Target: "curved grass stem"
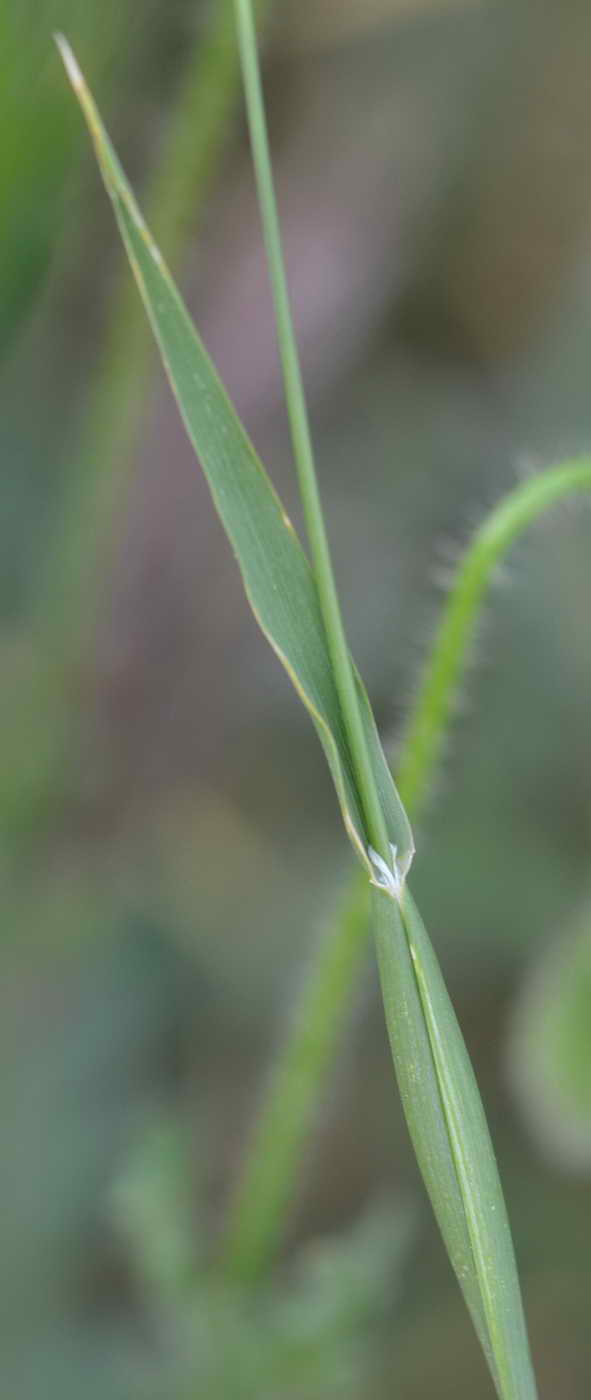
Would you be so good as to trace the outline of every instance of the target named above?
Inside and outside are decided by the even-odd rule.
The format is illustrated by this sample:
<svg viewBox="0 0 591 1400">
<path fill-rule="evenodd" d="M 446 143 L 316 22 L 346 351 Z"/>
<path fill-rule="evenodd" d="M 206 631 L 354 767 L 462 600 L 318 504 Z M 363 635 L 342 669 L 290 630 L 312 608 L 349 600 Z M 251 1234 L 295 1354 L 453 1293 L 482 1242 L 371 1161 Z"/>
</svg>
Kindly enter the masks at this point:
<svg viewBox="0 0 591 1400">
<path fill-rule="evenodd" d="M 441 753 L 450 718 L 465 668 L 470 644 L 477 626 L 483 597 L 491 582 L 495 568 L 515 540 L 554 503 L 575 493 L 591 490 L 591 458 L 565 462 L 556 468 L 533 476 L 509 493 L 489 515 L 475 533 L 459 564 L 405 730 L 397 780 L 403 802 L 409 807 L 415 820 L 423 808 Z"/>
</svg>

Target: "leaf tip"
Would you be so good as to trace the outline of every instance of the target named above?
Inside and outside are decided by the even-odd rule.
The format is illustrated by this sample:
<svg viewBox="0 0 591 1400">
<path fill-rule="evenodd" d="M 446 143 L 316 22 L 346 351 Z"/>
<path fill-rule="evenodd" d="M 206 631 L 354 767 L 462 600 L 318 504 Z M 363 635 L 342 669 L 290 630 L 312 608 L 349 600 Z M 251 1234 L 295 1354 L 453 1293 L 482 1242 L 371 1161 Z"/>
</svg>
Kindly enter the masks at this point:
<svg viewBox="0 0 591 1400">
<path fill-rule="evenodd" d="M 63 34 L 59 32 L 55 32 L 53 36 L 63 62 L 69 80 L 75 92 L 79 95 L 83 90 L 85 85 L 82 74 L 74 54 L 68 42 Z"/>
</svg>

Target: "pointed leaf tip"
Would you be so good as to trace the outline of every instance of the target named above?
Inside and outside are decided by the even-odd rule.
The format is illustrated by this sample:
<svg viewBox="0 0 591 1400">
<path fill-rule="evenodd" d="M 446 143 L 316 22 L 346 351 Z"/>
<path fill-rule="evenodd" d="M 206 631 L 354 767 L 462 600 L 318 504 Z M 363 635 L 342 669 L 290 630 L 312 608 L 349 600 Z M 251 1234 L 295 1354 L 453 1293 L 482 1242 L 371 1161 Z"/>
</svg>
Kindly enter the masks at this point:
<svg viewBox="0 0 591 1400">
<path fill-rule="evenodd" d="M 53 36 L 58 49 L 71 84 L 75 92 L 79 93 L 84 87 L 84 80 L 80 69 L 70 44 L 62 33 L 56 31 Z"/>
</svg>

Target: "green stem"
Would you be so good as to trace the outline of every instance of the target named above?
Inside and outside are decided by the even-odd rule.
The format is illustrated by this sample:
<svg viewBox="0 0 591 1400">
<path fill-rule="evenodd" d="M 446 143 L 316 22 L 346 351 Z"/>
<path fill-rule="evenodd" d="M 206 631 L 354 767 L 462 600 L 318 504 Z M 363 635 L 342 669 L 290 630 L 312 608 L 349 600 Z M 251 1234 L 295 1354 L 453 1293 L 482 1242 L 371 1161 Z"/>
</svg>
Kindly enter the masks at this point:
<svg viewBox="0 0 591 1400">
<path fill-rule="evenodd" d="M 278 1055 L 268 1092 L 265 1096 L 232 1210 L 224 1242 L 222 1264 L 226 1278 L 246 1284 L 256 1282 L 272 1264 L 282 1234 L 303 1152 L 361 973 L 368 939 L 367 882 L 361 871 L 356 871 L 341 907 L 322 932 L 285 1041 Z M 407 727 L 399 768 L 400 792 L 411 819 L 424 804 L 465 668 L 482 601 L 497 565 L 511 545 L 550 505 L 577 492 L 591 491 L 591 459 L 580 459 L 533 477 L 506 496 L 478 529 L 459 564 Z"/>
<path fill-rule="evenodd" d="M 318 486 L 303 383 L 291 313 L 273 179 L 251 0 L 234 0 L 248 118 L 261 214 L 275 308 L 278 340 L 292 441 L 315 578 L 333 672 L 369 842 L 390 866 L 391 857 L 385 823 L 368 751 L 336 587 Z"/>
<path fill-rule="evenodd" d="M 359 870 L 353 900 L 349 891 L 319 940 L 285 1044 L 272 1070 L 254 1140 L 224 1231 L 222 1274 L 229 1284 L 247 1285 L 261 1276 L 277 1252 L 285 1224 L 286 1209 L 291 1198 L 309 1127 L 316 1110 L 319 1088 L 324 1081 L 348 1014 L 351 988 L 356 979 L 361 953 L 365 947 L 369 906 L 367 877 Z"/>
<path fill-rule="evenodd" d="M 442 749 L 451 714 L 466 664 L 468 649 L 477 624 L 482 597 L 490 583 L 493 570 L 516 538 L 551 505 L 572 493 L 591 489 L 591 458 L 566 463 L 550 471 L 534 476 L 511 492 L 492 512 L 476 532 L 459 565 L 443 615 L 406 728 L 398 770 L 397 783 L 403 803 L 411 810 L 415 821 L 422 810 Z"/>
</svg>

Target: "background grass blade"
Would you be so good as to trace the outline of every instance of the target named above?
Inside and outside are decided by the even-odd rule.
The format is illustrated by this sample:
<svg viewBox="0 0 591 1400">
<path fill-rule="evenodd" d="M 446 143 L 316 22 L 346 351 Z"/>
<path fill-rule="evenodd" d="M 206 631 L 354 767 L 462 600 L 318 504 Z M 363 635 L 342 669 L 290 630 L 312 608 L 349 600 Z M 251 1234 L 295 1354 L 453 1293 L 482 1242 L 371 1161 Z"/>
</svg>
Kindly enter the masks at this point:
<svg viewBox="0 0 591 1400">
<path fill-rule="evenodd" d="M 113 535 L 121 518 L 129 516 L 131 487 L 157 353 L 136 287 L 122 264 L 108 314 L 105 340 L 78 431 L 75 394 L 72 405 L 63 483 L 47 550 L 32 550 L 28 566 L 35 577 L 26 623 L 31 660 L 25 687 L 28 702 L 11 703 L 7 690 L 3 723 L 7 737 L 0 779 L 0 824 L 3 848 L 17 840 L 23 808 L 35 814 L 41 832 L 51 803 L 67 800 L 67 771 L 83 727 L 74 711 L 80 684 L 92 699 L 85 716 L 94 713 L 101 687 L 93 656 L 100 613 L 104 623 L 104 583 L 113 561 Z M 131 17 L 125 5 L 110 7 L 108 20 L 66 0 L 45 0 L 39 11 L 39 26 L 31 26 L 22 7 L 3 7 L 0 14 L 0 47 L 13 80 L 0 89 L 0 114 L 9 137 L 0 154 L 0 191 L 10 216 L 3 232 L 5 267 L 10 270 L 11 294 L 0 298 L 8 340 L 20 322 L 11 314 L 34 298 L 50 252 L 49 231 L 66 174 L 78 149 L 69 103 L 65 105 L 49 40 L 56 23 L 73 22 L 92 53 L 94 70 L 103 74 L 113 69 L 113 55 L 127 52 Z M 169 108 L 144 194 L 150 220 L 173 268 L 181 263 L 201 221 L 231 127 L 231 117 L 240 86 L 240 66 L 235 43 L 232 0 L 220 0 L 203 29 L 199 24 Z M 67 284 L 81 231 L 69 227 L 53 271 L 54 285 Z M 258 0 L 257 19 L 262 23 L 273 0 Z M 21 284 L 21 269 L 27 269 L 26 288 Z M 45 209 L 41 222 L 32 212 Z M 15 277 L 14 252 L 19 249 Z"/>
<path fill-rule="evenodd" d="M 368 882 L 361 870 L 354 901 L 347 890 L 346 902 L 335 911 L 329 927 L 323 929 L 311 965 L 307 970 L 288 1036 L 273 1065 L 261 1113 L 237 1189 L 228 1212 L 220 1248 L 219 1275 L 231 1286 L 247 1287 L 258 1282 L 269 1269 L 282 1238 L 301 1158 L 314 1120 L 320 1086 L 326 1084 L 326 1074 L 348 1012 L 352 985 L 357 985 L 362 953 L 366 949 L 369 912 Z"/>
<path fill-rule="evenodd" d="M 190 438 L 199 457 L 219 513 L 238 560 L 249 602 L 263 631 L 282 662 L 315 723 L 335 783 L 347 832 L 361 860 L 371 872 L 367 855 L 368 837 L 339 705 L 314 578 L 299 541 L 209 359 L 141 215 L 105 131 L 92 98 L 64 39 L 58 40 L 66 67 L 89 126 L 104 182 L 113 203 L 118 225 Z M 401 865 L 408 866 L 413 850 L 412 836 L 385 759 L 361 680 L 355 677 L 366 744 L 370 754 L 374 781 L 381 799 L 388 838 L 397 848 Z"/>
</svg>

